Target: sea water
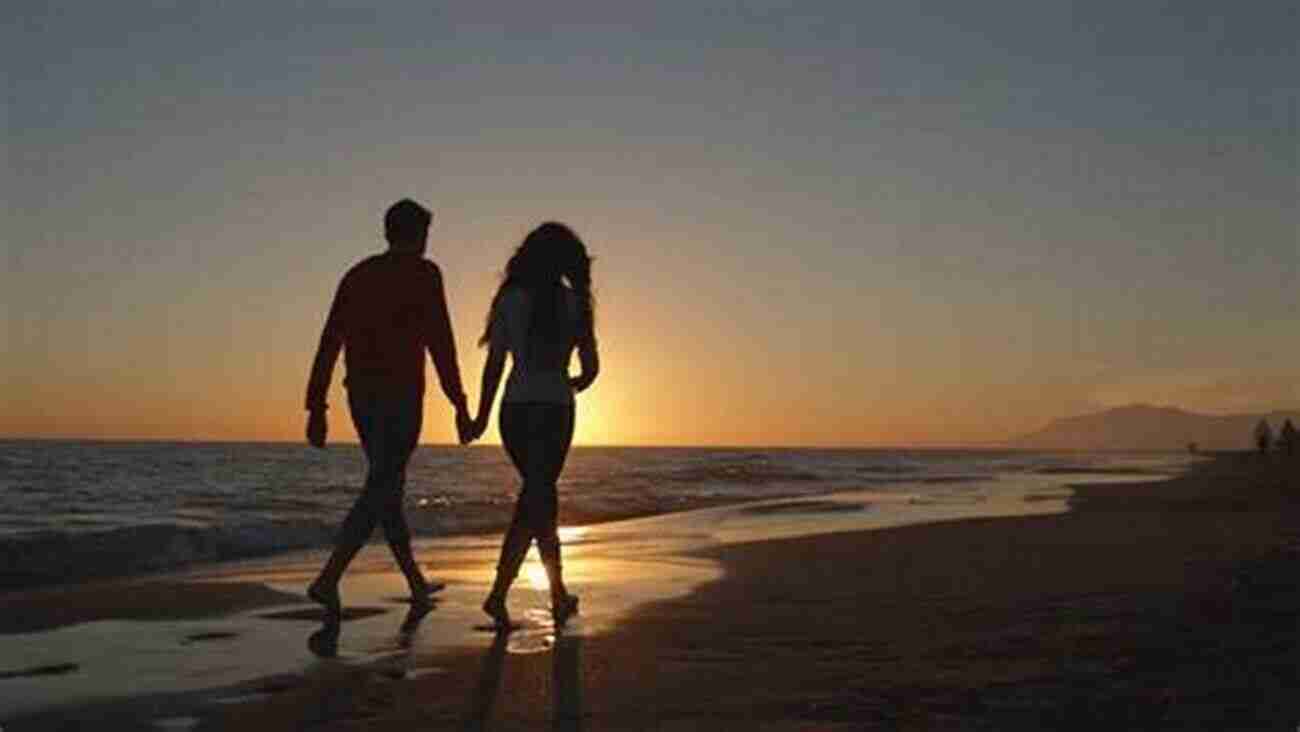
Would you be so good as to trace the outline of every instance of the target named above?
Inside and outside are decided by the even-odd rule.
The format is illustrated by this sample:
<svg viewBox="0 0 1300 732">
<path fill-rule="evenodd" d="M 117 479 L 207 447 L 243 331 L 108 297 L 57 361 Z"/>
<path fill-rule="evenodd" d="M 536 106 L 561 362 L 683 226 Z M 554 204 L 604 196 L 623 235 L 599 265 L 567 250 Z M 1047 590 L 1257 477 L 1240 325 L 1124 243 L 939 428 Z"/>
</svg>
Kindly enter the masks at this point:
<svg viewBox="0 0 1300 732">
<path fill-rule="evenodd" d="M 317 451 L 289 444 L 219 444 L 0 442 L 0 571 L 9 590 L 165 569 L 181 580 L 258 582 L 285 593 L 285 604 L 212 617 L 170 621 L 107 619 L 0 637 L 0 718 L 47 708 L 146 695 L 176 705 L 174 717 L 296 684 L 330 663 L 379 663 L 396 678 L 443 672 L 440 654 L 448 648 L 484 645 L 480 602 L 490 586 L 502 527 L 507 521 L 518 481 L 499 448 L 420 447 L 408 472 L 406 503 L 418 532 L 414 548 L 427 574 L 447 583 L 435 610 L 411 637 L 396 633 L 406 587 L 385 549 L 363 552 L 343 580 L 346 606 L 369 614 L 346 624 L 336 660 L 316 659 L 305 641 L 319 629 L 319 611 L 300 594 L 322 564 L 335 527 L 359 489 L 365 463 L 355 445 Z M 582 613 L 562 633 L 569 640 L 603 632 L 648 603 L 681 596 L 721 576 L 723 568 L 696 550 L 731 543 L 994 516 L 1056 513 L 1067 509 L 1072 483 L 1143 480 L 1179 472 L 1192 458 L 1173 454 L 1059 454 L 982 450 L 873 450 L 586 448 L 574 449 L 560 486 L 567 583 L 582 597 Z M 546 573 L 532 551 L 511 596 L 512 611 L 527 627 L 510 635 L 507 652 L 528 653 L 550 650 L 560 637 L 549 620 Z M 65 668 L 53 676 L 31 670 Z"/>
<path fill-rule="evenodd" d="M 334 445 L 323 451 L 289 443 L 199 443 L 52 441 L 0 441 L 0 591 L 157 571 L 328 546 L 364 480 L 365 458 L 357 445 Z M 561 524 L 574 525 L 687 510 L 709 505 L 809 497 L 860 489 L 919 501 L 976 503 L 996 498 L 999 487 L 1029 476 L 1086 477 L 1110 474 L 1160 474 L 1178 471 L 1190 458 L 1175 454 L 1066 454 L 997 450 L 779 449 L 575 447 L 560 480 Z M 520 481 L 500 447 L 419 446 L 406 473 L 405 505 L 416 538 L 433 538 L 493 532 L 507 524 Z"/>
</svg>

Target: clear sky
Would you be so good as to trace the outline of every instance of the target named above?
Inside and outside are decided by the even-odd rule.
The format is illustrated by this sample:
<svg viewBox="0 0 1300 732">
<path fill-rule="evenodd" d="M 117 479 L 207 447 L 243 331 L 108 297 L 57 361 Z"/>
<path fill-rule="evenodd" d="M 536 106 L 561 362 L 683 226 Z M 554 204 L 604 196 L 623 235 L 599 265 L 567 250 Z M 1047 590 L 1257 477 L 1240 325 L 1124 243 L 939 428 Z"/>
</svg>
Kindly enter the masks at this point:
<svg viewBox="0 0 1300 732">
<path fill-rule="evenodd" d="M 306 373 L 337 278 L 355 261 L 382 248 L 379 217 L 390 202 L 410 195 L 436 211 L 429 255 L 443 267 L 468 389 L 475 399 L 483 353 L 474 345 L 501 266 L 528 229 L 547 218 L 570 223 L 594 252 L 603 377 L 580 401 L 580 443 L 893 445 L 996 441 L 1055 417 L 1138 400 L 1218 413 L 1300 405 L 1300 178 L 1295 2 L 1124 1 L 850 2 L 456 3 L 257 3 L 7 2 L 0 37 L 5 93 L 0 435 L 299 440 Z M 452 441 L 451 416 L 431 388 L 423 440 Z M 353 439 L 343 408 L 331 412 L 334 437 Z"/>
</svg>

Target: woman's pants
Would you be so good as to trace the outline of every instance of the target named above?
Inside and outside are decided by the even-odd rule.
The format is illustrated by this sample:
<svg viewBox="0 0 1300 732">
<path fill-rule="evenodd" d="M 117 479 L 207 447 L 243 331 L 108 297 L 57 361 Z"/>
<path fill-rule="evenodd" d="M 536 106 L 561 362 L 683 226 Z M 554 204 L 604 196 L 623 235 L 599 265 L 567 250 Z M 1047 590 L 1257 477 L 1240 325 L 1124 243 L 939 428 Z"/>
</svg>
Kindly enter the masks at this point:
<svg viewBox="0 0 1300 732">
<path fill-rule="evenodd" d="M 560 546 L 557 528 L 557 482 L 573 438 L 575 409 L 573 404 L 509 402 L 502 404 L 500 412 L 500 432 L 506 450 L 523 480 L 512 521 L 504 539 L 498 567 L 498 586 L 507 587 L 516 577 L 532 541 L 537 540 L 540 557 L 551 579 L 552 592 L 560 590 Z"/>
</svg>

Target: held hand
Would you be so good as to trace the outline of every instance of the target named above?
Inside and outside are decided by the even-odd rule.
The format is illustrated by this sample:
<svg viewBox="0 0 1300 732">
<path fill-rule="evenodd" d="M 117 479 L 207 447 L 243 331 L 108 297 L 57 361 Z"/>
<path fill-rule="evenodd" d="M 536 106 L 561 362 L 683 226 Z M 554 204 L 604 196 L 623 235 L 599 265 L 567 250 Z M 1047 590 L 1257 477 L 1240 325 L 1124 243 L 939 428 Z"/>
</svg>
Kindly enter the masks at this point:
<svg viewBox="0 0 1300 732">
<path fill-rule="evenodd" d="M 486 414 L 482 414 L 475 418 L 471 426 L 473 436 L 473 439 L 478 439 L 486 432 L 488 419 Z"/>
<path fill-rule="evenodd" d="M 314 410 L 309 413 L 306 429 L 306 437 L 309 444 L 314 447 L 321 448 L 325 447 L 328 427 L 324 410 Z"/>
<path fill-rule="evenodd" d="M 461 445 L 466 445 L 476 439 L 476 435 L 473 432 L 473 423 L 466 410 L 457 410 L 456 417 L 456 424 L 458 439 Z"/>
</svg>

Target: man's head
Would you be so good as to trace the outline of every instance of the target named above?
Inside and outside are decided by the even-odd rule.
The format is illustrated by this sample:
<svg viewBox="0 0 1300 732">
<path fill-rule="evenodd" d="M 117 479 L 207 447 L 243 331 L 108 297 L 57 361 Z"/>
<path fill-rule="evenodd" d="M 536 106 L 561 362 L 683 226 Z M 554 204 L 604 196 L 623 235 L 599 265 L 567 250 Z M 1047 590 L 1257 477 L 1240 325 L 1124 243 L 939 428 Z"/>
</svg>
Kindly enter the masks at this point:
<svg viewBox="0 0 1300 732">
<path fill-rule="evenodd" d="M 388 242 L 391 250 L 410 253 L 423 254 L 427 245 L 427 232 L 433 216 L 430 211 L 411 199 L 402 199 L 389 207 L 385 214 L 384 221 L 385 238 Z"/>
</svg>

